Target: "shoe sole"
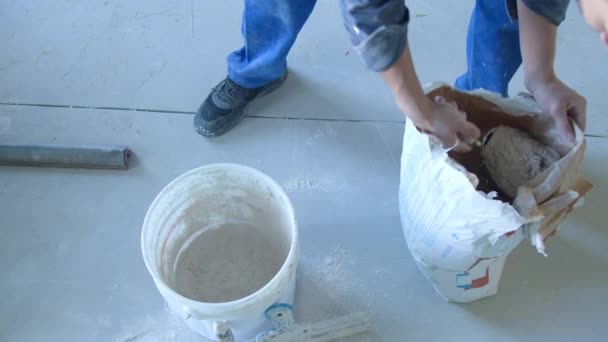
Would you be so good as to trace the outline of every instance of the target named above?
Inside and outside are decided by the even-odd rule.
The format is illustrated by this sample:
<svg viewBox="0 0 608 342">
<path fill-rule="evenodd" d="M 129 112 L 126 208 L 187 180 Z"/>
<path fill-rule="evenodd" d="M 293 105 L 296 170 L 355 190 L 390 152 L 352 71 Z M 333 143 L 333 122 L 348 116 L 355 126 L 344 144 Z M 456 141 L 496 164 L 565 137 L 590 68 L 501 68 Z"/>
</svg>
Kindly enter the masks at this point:
<svg viewBox="0 0 608 342">
<path fill-rule="evenodd" d="M 242 115 L 234 121 L 229 125 L 219 130 L 212 132 L 205 132 L 198 129 L 198 127 L 194 127 L 195 131 L 199 134 L 205 137 L 215 137 L 223 135 L 229 131 L 237 125 L 247 116 L 245 110 L 249 104 L 253 102 L 257 99 L 265 96 L 273 92 L 283 85 L 287 78 L 288 73 L 286 72 L 284 77 L 278 82 L 261 91 L 256 96 L 256 97 L 249 102 L 241 109 Z"/>
</svg>

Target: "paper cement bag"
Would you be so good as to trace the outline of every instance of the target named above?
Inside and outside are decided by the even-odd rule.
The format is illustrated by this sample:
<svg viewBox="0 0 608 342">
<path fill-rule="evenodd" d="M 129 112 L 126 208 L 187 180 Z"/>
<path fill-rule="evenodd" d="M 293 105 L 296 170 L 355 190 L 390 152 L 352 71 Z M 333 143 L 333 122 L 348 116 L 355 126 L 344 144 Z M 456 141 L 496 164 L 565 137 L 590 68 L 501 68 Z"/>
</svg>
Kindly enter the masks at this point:
<svg viewBox="0 0 608 342">
<path fill-rule="evenodd" d="M 569 212 L 582 201 L 582 196 L 591 189 L 591 185 L 579 175 L 586 144 L 583 133 L 575 127 L 576 138 L 574 143 L 564 143 L 550 118 L 542 113 L 531 98 L 521 97 L 506 99 L 496 94 L 483 91 L 463 93 L 443 84 L 427 86 L 427 96 L 433 98 L 438 95 L 456 103 L 483 132 L 500 125 L 515 127 L 525 131 L 537 140 L 559 152 L 561 159 L 519 189 L 515 198 L 507 198 L 494 190 L 490 181 L 483 176 L 481 158 L 478 150 L 465 154 L 458 154 L 445 151 L 437 140 L 422 133 L 408 120 L 405 129 L 401 167 L 401 179 L 399 195 L 401 221 L 408 247 L 421 271 L 430 281 L 437 292 L 448 301 L 469 302 L 496 294 L 504 263 L 508 254 L 524 239 L 530 241 L 540 253 L 545 254 L 544 239 L 553 234 Z"/>
</svg>

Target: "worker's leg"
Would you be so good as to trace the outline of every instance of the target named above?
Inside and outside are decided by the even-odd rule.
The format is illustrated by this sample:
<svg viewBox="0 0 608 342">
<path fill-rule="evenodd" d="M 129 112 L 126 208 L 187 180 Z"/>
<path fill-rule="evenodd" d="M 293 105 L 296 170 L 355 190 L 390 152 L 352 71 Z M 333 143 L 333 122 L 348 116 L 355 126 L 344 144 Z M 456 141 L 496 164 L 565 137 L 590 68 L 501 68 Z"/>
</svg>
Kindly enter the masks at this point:
<svg viewBox="0 0 608 342">
<path fill-rule="evenodd" d="M 227 57 L 228 69 L 228 77 L 215 87 L 197 111 L 194 121 L 194 129 L 203 136 L 215 136 L 225 133 L 238 123 L 244 115 L 244 108 L 257 97 L 273 91 L 282 84 L 286 76 L 286 57 L 299 32 L 313 10 L 316 0 L 246 0 L 241 29 L 244 40 L 244 46 Z"/>
<path fill-rule="evenodd" d="M 469 23 L 467 39 L 467 72 L 456 80 L 455 85 L 460 90 L 471 90 L 481 88 L 499 93 L 506 97 L 508 93 L 508 84 L 511 79 L 521 64 L 522 60 L 520 51 L 518 23 L 510 19 L 504 0 L 477 0 Z"/>
<path fill-rule="evenodd" d="M 286 57 L 299 32 L 313 10 L 316 0 L 246 0 L 245 5 L 245 10 L 242 21 L 242 34 L 244 38 L 244 46 L 227 57 L 229 77 L 236 83 L 247 88 L 257 88 L 281 77 L 286 70 Z"/>
</svg>

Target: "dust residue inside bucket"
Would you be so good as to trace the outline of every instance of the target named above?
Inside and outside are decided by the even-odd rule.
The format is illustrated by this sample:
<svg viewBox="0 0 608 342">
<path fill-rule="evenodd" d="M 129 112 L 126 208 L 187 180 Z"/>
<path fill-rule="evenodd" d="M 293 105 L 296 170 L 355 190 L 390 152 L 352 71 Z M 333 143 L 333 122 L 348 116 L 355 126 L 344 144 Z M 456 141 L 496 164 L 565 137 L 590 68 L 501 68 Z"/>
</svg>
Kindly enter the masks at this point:
<svg viewBox="0 0 608 342">
<path fill-rule="evenodd" d="M 219 225 L 203 229 L 184 245 L 178 256 L 175 268 L 175 290 L 184 296 L 193 300 L 210 303 L 230 302 L 249 296 L 267 284 L 277 273 L 287 257 L 288 249 L 278 241 L 272 233 L 266 230 L 247 223 L 232 223 Z"/>
</svg>

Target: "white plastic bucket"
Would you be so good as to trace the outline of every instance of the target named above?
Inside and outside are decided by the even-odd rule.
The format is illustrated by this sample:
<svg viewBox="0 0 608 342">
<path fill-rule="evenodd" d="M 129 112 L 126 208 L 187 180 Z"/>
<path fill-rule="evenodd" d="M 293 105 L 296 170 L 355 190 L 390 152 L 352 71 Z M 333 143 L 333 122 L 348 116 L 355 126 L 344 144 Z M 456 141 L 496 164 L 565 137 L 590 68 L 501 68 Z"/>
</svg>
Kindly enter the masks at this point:
<svg viewBox="0 0 608 342">
<path fill-rule="evenodd" d="M 159 193 L 149 208 L 144 220 L 141 239 L 143 259 L 159 291 L 166 301 L 170 309 L 180 316 L 191 329 L 210 339 L 217 340 L 214 323 L 226 323 L 237 341 L 252 339 L 259 333 L 271 329 L 264 316 L 264 311 L 274 303 L 293 304 L 296 268 L 299 255 L 297 228 L 292 205 L 284 191 L 271 178 L 252 168 L 231 164 L 214 164 L 192 170 L 176 178 Z"/>
</svg>

